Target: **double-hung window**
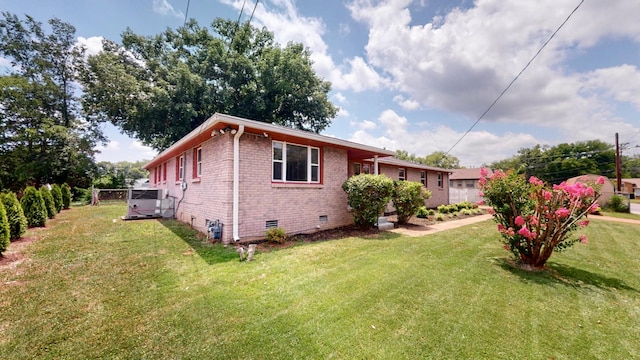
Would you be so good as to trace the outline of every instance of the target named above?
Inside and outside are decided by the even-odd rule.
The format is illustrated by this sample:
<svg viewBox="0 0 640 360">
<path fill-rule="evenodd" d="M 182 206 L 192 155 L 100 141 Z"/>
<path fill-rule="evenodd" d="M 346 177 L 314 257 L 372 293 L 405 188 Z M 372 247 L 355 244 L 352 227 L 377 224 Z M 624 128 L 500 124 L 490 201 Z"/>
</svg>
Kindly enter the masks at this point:
<svg viewBox="0 0 640 360">
<path fill-rule="evenodd" d="M 403 181 L 406 180 L 406 170 L 404 168 L 400 168 L 399 171 L 398 179 L 399 181 Z"/>
<path fill-rule="evenodd" d="M 354 163 L 353 166 L 353 175 L 357 175 L 361 174 L 361 164 L 359 163 Z"/>
<path fill-rule="evenodd" d="M 202 174 L 202 148 L 200 147 L 193 150 L 193 177 L 195 178 L 199 178 Z"/>
<path fill-rule="evenodd" d="M 426 187 L 427 185 L 426 171 L 420 171 L 420 181 L 422 185 Z"/>
<path fill-rule="evenodd" d="M 443 188 L 443 175 L 442 173 L 438 173 L 438 188 Z"/>
<path fill-rule="evenodd" d="M 288 143 L 286 142 L 272 141 L 272 181 L 278 182 L 320 183 L 320 153 L 319 148 Z"/>
<path fill-rule="evenodd" d="M 180 156 L 176 157 L 176 181 L 180 181 L 183 180 L 184 176 L 184 156 Z"/>
</svg>

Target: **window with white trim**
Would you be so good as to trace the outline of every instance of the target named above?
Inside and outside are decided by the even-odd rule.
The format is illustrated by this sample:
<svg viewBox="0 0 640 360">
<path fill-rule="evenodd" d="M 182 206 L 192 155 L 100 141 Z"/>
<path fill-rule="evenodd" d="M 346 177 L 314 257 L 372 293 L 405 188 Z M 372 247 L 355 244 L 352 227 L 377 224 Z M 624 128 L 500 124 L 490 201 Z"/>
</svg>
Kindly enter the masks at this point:
<svg viewBox="0 0 640 360">
<path fill-rule="evenodd" d="M 196 177 L 200 177 L 202 174 L 202 148 L 200 147 L 194 150 L 194 165 L 195 163 L 194 170 L 194 178 Z"/>
<path fill-rule="evenodd" d="M 371 168 L 370 164 L 366 163 L 364 164 L 363 165 L 363 173 L 366 174 L 371 174 Z"/>
<path fill-rule="evenodd" d="M 426 171 L 420 171 L 420 181 L 422 185 L 426 187 L 427 185 Z"/>
<path fill-rule="evenodd" d="M 353 175 L 357 175 L 361 174 L 361 164 L 359 163 L 354 163 L 353 166 Z"/>
<path fill-rule="evenodd" d="M 320 157 L 319 148 L 277 141 L 272 141 L 272 180 L 280 182 L 293 182 L 316 183 L 320 183 Z"/>
<path fill-rule="evenodd" d="M 443 175 L 442 173 L 438 173 L 438 186 L 439 188 L 443 188 Z"/>
<path fill-rule="evenodd" d="M 406 180 L 406 170 L 404 168 L 400 168 L 398 177 L 399 181 L 403 181 Z"/>
<path fill-rule="evenodd" d="M 184 174 L 184 156 L 181 155 L 181 156 L 176 157 L 176 181 L 178 181 L 183 180 Z"/>
</svg>

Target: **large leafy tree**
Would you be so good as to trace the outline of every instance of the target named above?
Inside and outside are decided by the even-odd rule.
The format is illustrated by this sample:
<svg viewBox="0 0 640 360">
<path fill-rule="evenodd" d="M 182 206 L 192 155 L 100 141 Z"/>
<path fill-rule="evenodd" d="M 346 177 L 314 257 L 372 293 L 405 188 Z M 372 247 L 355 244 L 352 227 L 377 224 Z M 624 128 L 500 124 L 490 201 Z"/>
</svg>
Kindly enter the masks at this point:
<svg viewBox="0 0 640 360">
<path fill-rule="evenodd" d="M 78 100 L 75 95 L 75 83 L 80 63 L 84 56 L 84 48 L 76 45 L 74 27 L 57 19 L 49 20 L 49 33 L 45 32 L 41 23 L 28 16 L 23 20 L 12 14 L 3 11 L 0 21 L 0 56 L 10 60 L 11 65 L 0 78 L 0 186 L 18 190 L 29 183 L 66 182 L 76 185 L 87 185 L 90 181 L 89 171 L 93 165 L 93 149 L 97 141 L 102 139 L 100 131 L 81 117 Z"/>
<path fill-rule="evenodd" d="M 265 29 L 259 30 L 247 24 L 240 25 L 233 21 L 216 19 L 209 28 L 201 27 L 193 20 L 177 30 L 169 29 L 153 37 L 140 36 L 127 29 L 122 36 L 122 46 L 110 41 L 103 42 L 103 52 L 89 57 L 82 79 L 85 89 L 83 105 L 95 120 L 112 122 L 126 133 L 159 150 L 166 148 L 202 123 L 215 111 L 315 132 L 325 129 L 338 110 L 327 99 L 331 84 L 322 80 L 313 71 L 309 51 L 299 44 L 290 43 L 283 47 L 274 42 L 273 35 Z"/>
<path fill-rule="evenodd" d="M 613 146 L 599 140 L 592 140 L 583 142 L 565 143 L 550 147 L 537 145 L 532 148 L 524 148 L 519 150 L 517 155 L 501 161 L 492 163 L 489 168 L 506 170 L 512 168 L 528 177 L 533 176 L 550 183 L 559 183 L 569 178 L 586 174 L 597 174 L 605 176 L 615 176 L 615 151 Z"/>
<path fill-rule="evenodd" d="M 399 159 L 413 162 L 425 165 L 430 166 L 438 167 L 448 169 L 455 169 L 460 168 L 460 164 L 458 158 L 452 155 L 446 153 L 442 151 L 437 151 L 423 157 L 417 156 L 414 154 L 410 154 L 404 150 L 396 150 L 396 154 L 395 157 Z"/>
</svg>

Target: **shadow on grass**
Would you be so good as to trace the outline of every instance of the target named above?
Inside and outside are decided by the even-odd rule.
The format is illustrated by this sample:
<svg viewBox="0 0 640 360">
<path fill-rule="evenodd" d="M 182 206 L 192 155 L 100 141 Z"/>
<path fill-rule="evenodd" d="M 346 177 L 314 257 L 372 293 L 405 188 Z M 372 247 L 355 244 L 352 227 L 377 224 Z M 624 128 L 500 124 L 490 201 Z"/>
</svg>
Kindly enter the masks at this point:
<svg viewBox="0 0 640 360">
<path fill-rule="evenodd" d="M 594 287 L 605 290 L 626 290 L 638 292 L 638 290 L 628 285 L 620 279 L 608 277 L 595 273 L 563 264 L 553 263 L 548 263 L 546 269 L 541 271 L 528 271 L 513 264 L 512 260 L 503 258 L 501 259 L 494 259 L 496 263 L 505 270 L 517 275 L 523 280 L 530 281 L 541 284 L 557 284 L 577 288 L 588 286 Z"/>
<path fill-rule="evenodd" d="M 238 255 L 233 247 L 225 247 L 219 243 L 212 243 L 208 242 L 205 235 L 191 228 L 187 225 L 176 220 L 159 219 L 158 222 L 175 234 L 194 250 L 207 264 L 211 265 L 239 259 Z"/>
</svg>

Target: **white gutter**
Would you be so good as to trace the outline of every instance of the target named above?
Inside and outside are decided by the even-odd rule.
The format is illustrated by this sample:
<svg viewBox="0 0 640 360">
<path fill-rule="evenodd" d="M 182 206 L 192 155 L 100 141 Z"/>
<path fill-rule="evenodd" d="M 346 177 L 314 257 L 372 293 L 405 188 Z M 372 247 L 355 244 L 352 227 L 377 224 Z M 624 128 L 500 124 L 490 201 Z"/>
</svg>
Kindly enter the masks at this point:
<svg viewBox="0 0 640 360">
<path fill-rule="evenodd" d="M 238 232 L 239 214 L 239 147 L 239 142 L 240 138 L 244 131 L 244 125 L 240 124 L 237 132 L 234 137 L 233 162 L 233 228 L 233 237 L 234 241 L 239 241 L 240 239 Z"/>
</svg>

